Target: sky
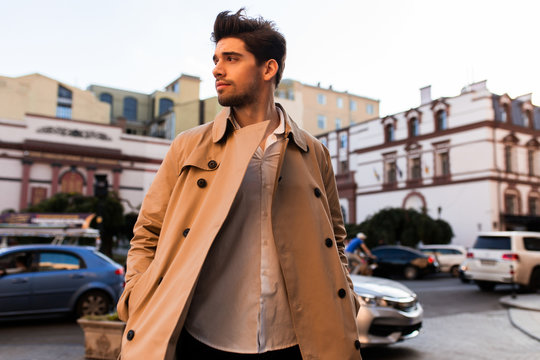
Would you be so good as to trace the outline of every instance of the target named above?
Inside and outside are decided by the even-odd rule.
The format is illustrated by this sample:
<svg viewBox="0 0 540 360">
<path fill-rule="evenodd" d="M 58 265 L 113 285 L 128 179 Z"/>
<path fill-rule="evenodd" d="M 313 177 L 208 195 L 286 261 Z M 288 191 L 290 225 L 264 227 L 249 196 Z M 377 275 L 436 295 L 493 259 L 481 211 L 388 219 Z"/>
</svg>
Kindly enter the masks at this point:
<svg viewBox="0 0 540 360">
<path fill-rule="evenodd" d="M 487 80 L 488 89 L 497 94 L 508 93 L 512 98 L 533 92 L 533 103 L 540 106 L 540 1 L 530 0 L 501 1 L 497 0 L 370 0 L 295 0 L 254 1 L 217 0 L 0 0 L 0 75 L 14 77 L 37 72 L 67 84 L 85 89 L 90 83 L 146 93 L 162 89 L 183 73 L 201 77 L 201 99 L 216 95 L 211 71 L 214 46 L 210 37 L 216 15 L 223 10 L 235 11 L 245 6 L 248 16 L 261 16 L 274 21 L 287 40 L 287 58 L 284 76 L 307 84 L 329 87 L 381 101 L 380 116 L 391 115 L 420 105 L 420 88 L 431 84 L 433 98 L 457 96 L 464 86 L 476 81 Z"/>
</svg>

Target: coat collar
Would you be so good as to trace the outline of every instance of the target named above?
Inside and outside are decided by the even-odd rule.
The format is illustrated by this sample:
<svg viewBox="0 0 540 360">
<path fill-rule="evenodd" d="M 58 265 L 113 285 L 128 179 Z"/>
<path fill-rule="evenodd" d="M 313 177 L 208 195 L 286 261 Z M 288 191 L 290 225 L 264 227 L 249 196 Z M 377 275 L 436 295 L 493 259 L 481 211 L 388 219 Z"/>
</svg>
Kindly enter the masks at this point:
<svg viewBox="0 0 540 360">
<path fill-rule="evenodd" d="M 296 123 L 291 119 L 281 104 L 276 103 L 276 106 L 280 108 L 283 112 L 286 124 L 285 125 L 285 136 L 293 140 L 296 145 L 305 152 L 307 152 L 307 147 L 305 135 L 303 133 Z M 226 107 L 215 118 L 212 129 L 212 134 L 213 142 L 217 143 L 225 136 L 228 127 L 233 128 L 233 125 L 230 120 L 231 111 L 231 107 Z"/>
</svg>

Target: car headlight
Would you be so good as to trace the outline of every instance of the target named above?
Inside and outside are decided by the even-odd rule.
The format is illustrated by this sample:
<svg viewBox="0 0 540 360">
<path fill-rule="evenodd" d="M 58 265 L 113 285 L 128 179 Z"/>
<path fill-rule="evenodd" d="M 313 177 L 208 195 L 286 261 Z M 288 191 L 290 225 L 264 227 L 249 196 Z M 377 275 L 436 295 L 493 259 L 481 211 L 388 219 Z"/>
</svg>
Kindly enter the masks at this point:
<svg viewBox="0 0 540 360">
<path fill-rule="evenodd" d="M 394 308 L 397 310 L 408 312 L 415 310 L 417 307 L 417 301 L 416 297 L 412 297 L 396 299 L 387 297 L 380 297 L 369 294 L 357 294 L 359 301 L 362 306 L 370 306 L 389 307 Z"/>
<path fill-rule="evenodd" d="M 368 306 L 377 306 L 386 307 L 391 306 L 387 300 L 381 297 L 377 297 L 372 295 L 358 295 L 359 300 L 361 304 L 361 305 Z"/>
</svg>

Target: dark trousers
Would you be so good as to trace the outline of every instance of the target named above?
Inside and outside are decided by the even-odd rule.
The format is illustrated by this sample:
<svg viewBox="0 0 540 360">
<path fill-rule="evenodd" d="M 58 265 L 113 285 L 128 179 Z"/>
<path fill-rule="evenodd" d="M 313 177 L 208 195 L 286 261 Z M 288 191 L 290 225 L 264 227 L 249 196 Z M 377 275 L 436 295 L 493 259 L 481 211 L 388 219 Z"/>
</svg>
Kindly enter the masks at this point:
<svg viewBox="0 0 540 360">
<path fill-rule="evenodd" d="M 298 345 L 289 348 L 258 354 L 241 354 L 222 351 L 208 346 L 202 343 L 193 337 L 184 329 L 177 344 L 176 359 L 181 360 L 266 360 L 302 360 L 302 358 Z"/>
</svg>

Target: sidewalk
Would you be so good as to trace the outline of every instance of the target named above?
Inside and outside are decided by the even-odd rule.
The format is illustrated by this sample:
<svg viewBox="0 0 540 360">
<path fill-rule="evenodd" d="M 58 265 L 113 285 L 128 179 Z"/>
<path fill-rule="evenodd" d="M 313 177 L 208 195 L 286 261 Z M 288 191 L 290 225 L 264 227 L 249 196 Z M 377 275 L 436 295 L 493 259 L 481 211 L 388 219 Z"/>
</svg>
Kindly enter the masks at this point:
<svg viewBox="0 0 540 360">
<path fill-rule="evenodd" d="M 517 294 L 514 296 L 506 296 L 500 299 L 500 303 L 508 308 L 509 319 L 513 326 L 532 338 L 540 342 L 540 294 Z"/>
</svg>

